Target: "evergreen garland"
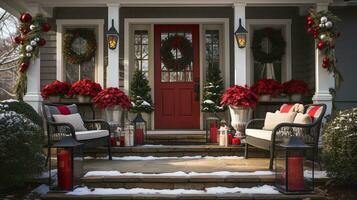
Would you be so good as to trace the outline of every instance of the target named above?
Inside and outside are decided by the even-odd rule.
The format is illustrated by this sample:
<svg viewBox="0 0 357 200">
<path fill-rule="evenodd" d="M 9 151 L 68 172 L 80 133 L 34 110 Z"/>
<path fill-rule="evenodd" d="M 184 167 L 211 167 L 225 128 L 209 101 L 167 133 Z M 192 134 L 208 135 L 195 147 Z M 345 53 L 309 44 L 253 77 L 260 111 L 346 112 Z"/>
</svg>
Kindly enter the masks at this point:
<svg viewBox="0 0 357 200">
<path fill-rule="evenodd" d="M 130 88 L 129 96 L 132 103 L 132 107 L 130 111 L 134 113 L 139 113 L 143 112 L 146 113 L 150 113 L 154 110 L 152 102 L 151 93 L 150 95 L 151 89 L 149 85 L 149 82 L 142 71 L 138 69 L 136 69 L 133 75 L 133 77 Z"/>
<path fill-rule="evenodd" d="M 203 93 L 202 112 L 208 112 L 212 113 L 221 112 L 225 110 L 225 107 L 220 106 L 221 97 L 223 93 L 224 86 L 223 85 L 223 80 L 221 76 L 221 72 L 218 65 L 209 64 L 207 72 L 206 82 L 204 86 Z"/>
</svg>

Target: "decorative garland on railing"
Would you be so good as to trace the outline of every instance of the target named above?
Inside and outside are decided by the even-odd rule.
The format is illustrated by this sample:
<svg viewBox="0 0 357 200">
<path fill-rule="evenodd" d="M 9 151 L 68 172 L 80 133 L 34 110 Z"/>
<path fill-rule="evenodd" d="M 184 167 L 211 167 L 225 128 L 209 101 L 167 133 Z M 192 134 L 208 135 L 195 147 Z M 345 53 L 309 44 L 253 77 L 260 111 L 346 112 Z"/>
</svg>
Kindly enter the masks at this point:
<svg viewBox="0 0 357 200">
<path fill-rule="evenodd" d="M 74 29 L 76 30 L 67 31 L 64 35 L 63 53 L 66 59 L 66 61 L 72 64 L 82 64 L 82 63 L 90 61 L 95 55 L 97 47 L 96 41 L 96 37 L 93 31 L 84 29 Z M 86 49 L 84 53 L 83 54 L 79 54 L 72 49 L 73 42 L 78 38 L 83 38 L 86 42 Z"/>
<path fill-rule="evenodd" d="M 343 80 L 343 78 L 340 72 L 337 67 L 337 61 L 335 53 L 335 49 L 336 39 L 340 36 L 340 32 L 337 31 L 337 27 L 335 26 L 340 19 L 330 11 L 322 11 L 318 12 L 311 8 L 310 13 L 307 17 L 307 23 L 308 27 L 307 32 L 312 34 L 316 42 L 316 47 L 320 52 L 322 56 L 322 67 L 327 70 L 334 75 L 336 87 L 338 88 Z"/>
<path fill-rule="evenodd" d="M 263 64 L 268 63 L 272 63 L 281 59 L 281 58 L 285 53 L 286 42 L 285 41 L 280 30 L 275 29 L 271 28 L 265 28 L 263 29 L 254 31 L 252 45 L 252 52 L 255 60 Z M 271 52 L 268 53 L 262 49 L 262 42 L 264 38 L 267 38 L 271 44 Z"/>
<path fill-rule="evenodd" d="M 46 45 L 46 40 L 42 38 L 43 32 L 48 32 L 51 28 L 47 20 L 43 15 L 39 14 L 33 17 L 28 13 L 22 13 L 19 18 L 20 24 L 18 28 L 20 35 L 16 36 L 14 40 L 15 45 L 20 45 L 20 57 L 18 67 L 18 75 L 15 87 L 15 93 L 18 99 L 22 99 L 26 91 L 27 85 L 27 76 L 26 74 L 27 70 L 30 66 L 30 61 L 36 59 L 38 56 L 39 51 L 39 47 Z"/>
<path fill-rule="evenodd" d="M 193 62 L 193 49 L 192 44 L 187 38 L 183 36 L 175 35 L 176 36 L 171 36 L 164 40 L 160 49 L 161 59 L 166 68 L 172 70 L 182 71 Z M 180 51 L 181 55 L 181 57 L 176 57 L 172 52 L 172 50 L 176 50 Z"/>
</svg>

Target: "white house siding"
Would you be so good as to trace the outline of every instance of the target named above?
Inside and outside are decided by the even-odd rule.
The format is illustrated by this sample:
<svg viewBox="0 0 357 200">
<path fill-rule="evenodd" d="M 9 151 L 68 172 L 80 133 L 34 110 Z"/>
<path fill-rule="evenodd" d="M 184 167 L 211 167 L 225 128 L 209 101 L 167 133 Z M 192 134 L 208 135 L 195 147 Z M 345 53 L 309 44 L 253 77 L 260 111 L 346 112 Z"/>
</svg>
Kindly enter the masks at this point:
<svg viewBox="0 0 357 200">
<path fill-rule="evenodd" d="M 44 47 L 40 49 L 41 65 L 41 86 L 42 86 L 51 82 L 56 79 L 56 33 L 55 31 L 51 31 L 43 38 L 46 40 L 46 44 Z"/>
</svg>

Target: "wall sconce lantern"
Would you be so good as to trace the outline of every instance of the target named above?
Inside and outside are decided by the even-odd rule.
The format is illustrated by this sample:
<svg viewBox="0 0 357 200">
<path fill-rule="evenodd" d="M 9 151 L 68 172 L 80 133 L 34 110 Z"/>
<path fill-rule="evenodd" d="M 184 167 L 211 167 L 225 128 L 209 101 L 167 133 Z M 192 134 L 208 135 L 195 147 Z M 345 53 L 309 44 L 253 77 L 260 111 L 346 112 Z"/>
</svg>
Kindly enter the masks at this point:
<svg viewBox="0 0 357 200">
<path fill-rule="evenodd" d="M 235 32 L 235 37 L 239 48 L 244 48 L 246 47 L 246 43 L 247 35 L 248 31 L 242 26 L 241 21 L 241 17 L 239 20 L 239 26 Z"/>
<path fill-rule="evenodd" d="M 117 30 L 115 29 L 114 24 L 114 19 L 112 19 L 112 24 L 110 28 L 107 32 L 106 34 L 107 38 L 108 45 L 109 49 L 113 49 L 112 50 L 116 49 L 118 42 L 119 38 L 119 34 Z"/>
</svg>

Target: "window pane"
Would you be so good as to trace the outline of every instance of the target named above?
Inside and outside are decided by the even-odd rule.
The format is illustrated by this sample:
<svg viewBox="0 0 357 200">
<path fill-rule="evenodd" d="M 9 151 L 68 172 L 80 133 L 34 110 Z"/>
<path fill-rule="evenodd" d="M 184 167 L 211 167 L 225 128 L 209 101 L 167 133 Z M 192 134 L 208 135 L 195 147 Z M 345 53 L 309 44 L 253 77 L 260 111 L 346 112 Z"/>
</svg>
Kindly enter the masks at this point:
<svg viewBox="0 0 357 200">
<path fill-rule="evenodd" d="M 149 45 L 148 31 L 146 30 L 135 30 L 134 33 L 134 60 L 135 68 L 143 71 L 146 77 L 148 77 L 149 65 L 148 57 L 149 52 L 149 48 L 148 43 Z"/>
<path fill-rule="evenodd" d="M 220 50 L 219 34 L 219 30 L 206 30 L 205 35 L 206 54 L 206 69 L 210 66 L 215 66 L 219 68 L 220 66 L 220 53 L 219 48 Z"/>
</svg>

